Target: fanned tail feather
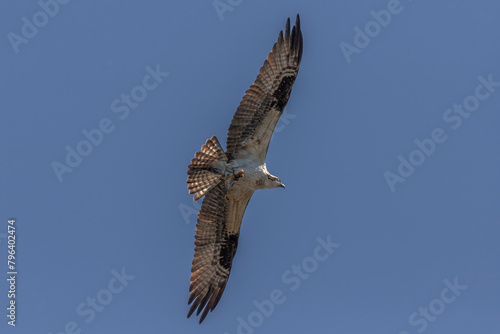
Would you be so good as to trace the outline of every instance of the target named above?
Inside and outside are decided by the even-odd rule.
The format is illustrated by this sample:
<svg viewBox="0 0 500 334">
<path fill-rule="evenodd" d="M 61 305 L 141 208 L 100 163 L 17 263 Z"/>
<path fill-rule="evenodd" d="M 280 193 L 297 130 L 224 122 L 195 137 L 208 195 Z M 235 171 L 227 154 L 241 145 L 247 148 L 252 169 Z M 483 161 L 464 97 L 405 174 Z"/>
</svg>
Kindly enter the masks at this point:
<svg viewBox="0 0 500 334">
<path fill-rule="evenodd" d="M 188 177 L 187 181 L 189 193 L 194 195 L 194 199 L 195 201 L 199 199 L 222 180 L 224 175 L 220 170 L 218 170 L 217 162 L 227 162 L 228 159 L 216 137 L 212 135 L 201 148 L 201 151 L 195 153 L 195 158 L 192 159 L 190 165 L 188 165 L 189 170 L 187 171 Z"/>
</svg>

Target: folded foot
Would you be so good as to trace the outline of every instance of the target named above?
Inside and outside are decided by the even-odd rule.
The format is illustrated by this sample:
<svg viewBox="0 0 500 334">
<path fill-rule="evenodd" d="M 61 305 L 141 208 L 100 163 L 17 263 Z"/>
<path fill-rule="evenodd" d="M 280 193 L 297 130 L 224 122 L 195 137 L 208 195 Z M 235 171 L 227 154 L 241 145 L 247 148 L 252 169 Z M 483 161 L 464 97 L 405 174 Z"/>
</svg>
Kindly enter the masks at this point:
<svg viewBox="0 0 500 334">
<path fill-rule="evenodd" d="M 236 179 L 242 177 L 244 175 L 244 171 L 245 170 L 241 169 L 236 173 L 233 173 L 233 174 Z"/>
</svg>

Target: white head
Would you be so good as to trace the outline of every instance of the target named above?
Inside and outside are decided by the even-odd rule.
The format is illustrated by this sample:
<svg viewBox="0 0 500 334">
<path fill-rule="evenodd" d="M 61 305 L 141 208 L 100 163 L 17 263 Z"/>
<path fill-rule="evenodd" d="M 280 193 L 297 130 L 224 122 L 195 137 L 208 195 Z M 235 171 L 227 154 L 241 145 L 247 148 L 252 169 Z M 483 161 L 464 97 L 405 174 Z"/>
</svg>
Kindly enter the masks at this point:
<svg viewBox="0 0 500 334">
<path fill-rule="evenodd" d="M 278 177 L 272 175 L 268 173 L 267 175 L 267 179 L 265 182 L 266 189 L 267 188 L 275 188 L 280 187 L 285 188 L 285 186 Z"/>
</svg>

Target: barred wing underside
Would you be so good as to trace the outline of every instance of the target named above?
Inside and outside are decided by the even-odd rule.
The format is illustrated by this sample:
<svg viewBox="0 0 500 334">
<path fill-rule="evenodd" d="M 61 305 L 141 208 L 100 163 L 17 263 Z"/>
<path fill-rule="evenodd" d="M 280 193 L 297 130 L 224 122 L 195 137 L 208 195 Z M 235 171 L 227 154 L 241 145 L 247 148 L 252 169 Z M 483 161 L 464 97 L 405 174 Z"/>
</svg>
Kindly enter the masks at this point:
<svg viewBox="0 0 500 334">
<path fill-rule="evenodd" d="M 298 73 L 302 55 L 303 43 L 299 15 L 297 15 L 296 23 L 290 34 L 290 19 L 287 20 L 284 39 L 282 30 L 280 33 L 278 39 L 261 68 L 256 80 L 246 92 L 233 118 L 228 131 L 227 146 L 227 154 L 233 158 L 242 158 L 251 156 L 260 161 L 265 161 L 266 154 L 273 131 L 289 99 L 292 87 Z"/>
<path fill-rule="evenodd" d="M 192 304 L 187 316 L 190 317 L 197 308 L 197 316 L 202 312 L 200 319 L 200 323 L 204 320 L 208 313 L 214 309 L 218 303 L 226 286 L 237 247 L 242 217 L 253 192 L 237 191 L 237 187 L 233 187 L 228 195 L 225 182 L 221 182 L 206 193 L 201 207 L 195 233 L 195 252 L 191 272 L 190 297 L 188 303 Z"/>
</svg>

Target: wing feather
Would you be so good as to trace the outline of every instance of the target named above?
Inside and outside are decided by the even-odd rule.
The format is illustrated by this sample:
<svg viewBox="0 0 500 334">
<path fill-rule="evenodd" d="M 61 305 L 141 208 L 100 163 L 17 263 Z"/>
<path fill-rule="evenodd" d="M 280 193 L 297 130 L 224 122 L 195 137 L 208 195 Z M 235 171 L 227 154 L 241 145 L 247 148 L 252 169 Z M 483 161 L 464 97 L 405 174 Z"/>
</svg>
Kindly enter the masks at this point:
<svg viewBox="0 0 500 334">
<path fill-rule="evenodd" d="M 260 161 L 265 161 L 266 154 L 273 131 L 289 99 L 292 87 L 299 70 L 302 54 L 303 45 L 299 14 L 297 16 L 295 25 L 290 33 L 290 19 L 287 20 L 284 39 L 282 30 L 280 33 L 278 39 L 261 68 L 255 81 L 246 92 L 233 118 L 228 130 L 227 153 L 231 158 L 243 158 L 252 155 Z"/>
<path fill-rule="evenodd" d="M 198 316 L 201 312 L 200 325 L 210 311 L 215 308 L 219 301 L 226 286 L 232 266 L 232 262 L 237 249 L 241 221 L 245 210 L 254 191 L 247 191 L 233 185 L 228 194 L 225 182 L 221 182 L 206 193 L 199 214 L 195 235 L 195 252 L 192 264 L 191 274 L 190 295 L 188 302 L 191 306 L 187 316 L 190 317 L 195 311 Z"/>
</svg>

